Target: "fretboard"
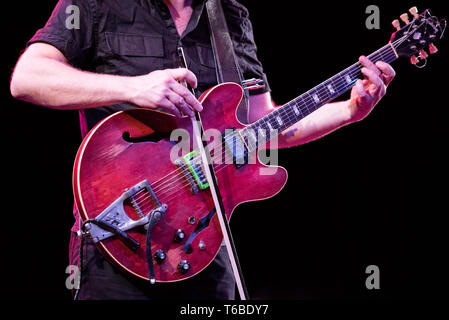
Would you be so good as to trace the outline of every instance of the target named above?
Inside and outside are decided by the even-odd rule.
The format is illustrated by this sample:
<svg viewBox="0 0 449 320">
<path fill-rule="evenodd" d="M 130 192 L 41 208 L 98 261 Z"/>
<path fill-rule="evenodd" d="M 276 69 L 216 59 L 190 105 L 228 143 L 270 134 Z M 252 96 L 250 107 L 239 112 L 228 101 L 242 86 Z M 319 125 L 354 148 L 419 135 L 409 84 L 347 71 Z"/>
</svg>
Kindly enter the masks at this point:
<svg viewBox="0 0 449 320">
<path fill-rule="evenodd" d="M 362 65 L 357 62 L 320 84 L 275 110 L 269 114 L 248 126 L 240 132 L 245 138 L 249 151 L 253 151 L 267 142 L 308 115 L 352 88 L 357 80 L 363 78 L 361 71 Z M 397 59 L 396 52 L 391 44 L 387 44 L 367 57 L 373 62 L 382 61 L 389 63 Z"/>
</svg>

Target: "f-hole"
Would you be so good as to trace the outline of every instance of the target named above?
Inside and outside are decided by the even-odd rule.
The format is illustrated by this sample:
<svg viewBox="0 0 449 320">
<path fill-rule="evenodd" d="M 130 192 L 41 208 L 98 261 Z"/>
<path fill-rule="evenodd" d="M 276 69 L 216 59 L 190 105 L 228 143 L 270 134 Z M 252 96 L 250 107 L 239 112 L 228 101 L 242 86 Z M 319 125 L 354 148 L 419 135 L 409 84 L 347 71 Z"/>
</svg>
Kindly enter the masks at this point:
<svg viewBox="0 0 449 320">
<path fill-rule="evenodd" d="M 170 137 L 170 132 L 158 132 L 156 131 L 148 135 L 139 137 L 131 137 L 130 133 L 126 131 L 126 132 L 123 133 L 122 138 L 127 142 L 131 143 L 152 142 L 156 143 L 157 142 L 164 139 L 169 139 Z"/>
</svg>

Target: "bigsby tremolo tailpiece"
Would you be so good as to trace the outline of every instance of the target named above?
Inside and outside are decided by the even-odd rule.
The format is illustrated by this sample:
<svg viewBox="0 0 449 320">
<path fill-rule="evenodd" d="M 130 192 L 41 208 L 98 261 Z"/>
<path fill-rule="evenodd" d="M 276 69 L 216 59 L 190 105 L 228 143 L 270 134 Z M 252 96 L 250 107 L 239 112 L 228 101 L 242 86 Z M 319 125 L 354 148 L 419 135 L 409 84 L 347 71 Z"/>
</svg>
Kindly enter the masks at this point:
<svg viewBox="0 0 449 320">
<path fill-rule="evenodd" d="M 133 240 L 126 232 L 141 226 L 147 227 L 151 219 L 156 222 L 160 220 L 168 209 L 168 205 L 160 203 L 147 180 L 145 180 L 126 190 L 126 191 L 94 219 L 87 220 L 82 225 L 81 229 L 78 234 L 85 237 L 90 237 L 94 243 L 119 235 L 123 239 L 127 240 L 134 245 L 140 245 L 137 243 L 133 243 Z M 135 221 L 129 217 L 124 208 L 124 202 L 129 199 L 134 208 L 141 218 Z M 134 197 L 138 194 L 149 202 L 150 200 L 156 204 L 156 206 L 145 210 L 138 205 Z"/>
</svg>

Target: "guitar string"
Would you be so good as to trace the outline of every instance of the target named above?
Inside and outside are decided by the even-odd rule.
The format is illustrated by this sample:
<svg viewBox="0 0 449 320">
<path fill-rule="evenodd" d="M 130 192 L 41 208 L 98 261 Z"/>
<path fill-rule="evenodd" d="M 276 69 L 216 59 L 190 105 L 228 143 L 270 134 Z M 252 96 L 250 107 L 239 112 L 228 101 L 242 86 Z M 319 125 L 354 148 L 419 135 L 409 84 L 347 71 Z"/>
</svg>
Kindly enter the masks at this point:
<svg viewBox="0 0 449 320">
<path fill-rule="evenodd" d="M 164 198 L 164 202 L 173 200 L 173 199 L 179 197 L 175 194 L 179 194 L 179 191 L 185 187 L 191 187 L 190 183 L 190 179 L 187 179 L 187 182 L 184 183 L 179 179 L 173 183 L 169 184 L 162 190 L 157 192 L 158 193 L 157 197 L 160 199 Z M 143 211 L 145 211 L 144 202 L 145 204 L 148 200 L 152 201 L 152 196 L 146 196 L 144 195 L 136 201 L 140 202 L 136 205 L 140 206 Z M 228 165 L 223 165 L 215 169 L 216 174 L 217 174 Z M 184 179 L 188 177 L 183 176 Z M 176 195 L 173 198 L 172 195 Z M 147 204 L 151 206 L 151 203 Z M 189 190 L 189 188 L 185 190 Z"/>
<path fill-rule="evenodd" d="M 237 137 L 237 133 L 234 134 L 229 136 L 226 136 L 227 139 L 224 141 L 232 139 L 235 137 Z M 340 82 L 339 87 L 342 87 L 341 85 L 342 83 L 343 82 L 344 86 L 343 87 L 344 87 L 348 85 L 342 81 L 340 79 Z M 311 102 L 311 98 L 307 98 L 307 100 L 301 99 L 305 102 L 310 102 Z M 352 70 L 351 73 L 352 76 L 354 76 L 354 70 Z M 292 104 L 291 103 L 291 102 L 288 103 L 284 105 Z M 360 70 L 356 70 L 357 74 L 359 71 Z M 347 70 L 343 70 L 345 71 L 339 72 L 342 73 Z M 341 90 L 341 88 L 336 89 L 339 90 Z M 213 149 L 216 146 L 212 146 Z M 351 67 L 350 67 L 346 69 L 350 69 Z M 307 103 L 306 104 L 305 104 L 307 108 Z M 320 91 L 321 93 L 324 91 Z M 199 158 L 199 154 L 197 157 Z M 207 147 L 211 148 L 210 146 Z M 352 85 L 352 84 L 353 83 L 349 84 Z M 285 110 L 284 108 L 283 112 Z M 224 143 L 220 144 L 223 145 L 223 144 Z M 337 76 L 339 75 L 338 73 Z M 278 109 L 279 110 L 282 108 Z M 381 52 L 380 54 L 382 54 Z M 355 66 L 351 66 L 353 67 Z"/>
<path fill-rule="evenodd" d="M 339 88 L 336 90 L 340 91 L 344 88 L 346 87 L 350 87 L 352 86 L 354 81 L 353 82 L 344 84 L 344 82 L 345 81 L 340 81 Z M 166 193 L 170 191 L 174 188 L 168 188 L 170 189 L 165 188 L 165 190 L 165 192 L 160 192 L 161 190 L 160 187 L 158 191 L 159 193 L 158 198 L 166 195 L 169 196 L 173 194 L 173 193 L 168 194 Z M 382 57 L 384 61 L 390 62 L 390 59 L 395 58 L 395 54 L 394 53 L 390 53 L 388 57 Z M 358 69 L 356 70 L 352 70 L 348 71 L 352 78 L 354 75 L 358 75 L 360 74 L 360 70 Z M 217 174 L 223 168 L 227 166 L 228 165 L 233 164 L 231 159 L 230 164 L 218 164 L 222 166 L 222 168 L 218 167 L 215 171 Z M 374 54 L 370 55 L 371 59 L 375 58 L 376 60 L 375 56 L 378 55 L 382 56 L 384 54 L 380 50 Z M 357 63 L 352 66 L 348 68 L 341 72 L 339 73 L 342 73 L 350 69 L 355 66 L 359 67 L 361 63 Z M 189 186 L 192 181 L 191 179 L 187 179 L 187 183 L 184 184 L 180 187 L 182 188 L 185 186 Z M 140 204 L 147 199 L 149 198 L 147 197 L 141 197 L 143 198 L 139 198 Z M 227 153 L 225 152 L 221 154 L 219 154 L 220 159 L 221 157 L 222 159 L 224 154 L 226 158 Z M 187 178 L 183 173 L 182 178 L 183 180 Z M 289 117 L 291 115 L 291 111 L 287 110 L 290 114 L 286 113 Z M 312 102 L 310 97 L 308 102 Z M 233 136 L 234 138 L 238 135 L 234 134 Z M 171 186 L 173 183 L 169 184 L 167 187 Z M 156 192 L 155 188 L 153 191 Z M 175 191 L 179 190 L 180 189 L 176 189 Z M 215 157 L 216 161 L 217 157 Z M 178 182 L 180 181 L 176 181 L 174 182 Z M 151 195 L 150 198 L 152 198 Z M 383 49 L 386 47 L 382 48 Z M 337 76 L 339 75 L 338 73 Z"/>
<path fill-rule="evenodd" d="M 360 71 L 359 69 L 354 70 L 350 70 L 352 68 L 355 66 L 359 67 L 360 65 L 361 67 L 360 63 L 357 63 L 352 66 L 348 68 L 336 75 L 337 76 L 341 73 L 345 72 L 348 73 L 346 70 L 349 70 L 349 74 L 351 74 L 351 78 L 355 75 L 359 75 Z M 338 91 L 341 91 L 343 88 L 352 86 L 354 81 L 350 83 L 344 83 L 344 81 L 340 80 Z M 383 54 L 380 50 L 384 49 L 386 47 L 383 47 L 375 53 L 369 56 L 372 58 L 378 59 L 374 57 L 378 55 L 382 56 Z M 389 61 L 391 59 L 395 57 L 392 52 L 389 54 L 392 56 L 386 57 L 388 58 L 383 57 L 385 61 Z M 218 155 L 221 158 L 223 158 L 223 154 L 226 156 L 227 154 L 224 150 L 224 153 Z M 233 134 L 228 140 L 232 138 L 237 137 L 237 134 Z M 291 111 L 287 110 L 287 114 L 289 117 L 291 114 Z M 304 101 L 307 102 L 311 102 L 311 98 L 309 96 L 308 100 L 310 101 Z M 189 184 L 191 183 L 189 182 L 193 182 L 189 178 L 188 183 Z M 169 180 L 167 182 L 167 180 L 162 184 L 166 184 Z M 152 190 L 156 192 L 157 188 L 156 188 Z M 185 177 L 184 173 L 182 178 L 186 178 Z M 225 144 L 223 143 L 220 145 L 222 146 Z M 154 183 L 153 183 L 153 185 L 159 185 Z M 219 158 L 215 157 L 215 160 Z M 290 102 L 285 105 L 292 103 Z M 232 159 L 230 162 L 231 162 L 232 165 Z M 288 113 L 290 111 L 290 115 Z M 310 91 L 314 90 L 312 89 L 313 90 L 308 90 Z M 167 176 L 170 175 L 169 173 Z"/>
<path fill-rule="evenodd" d="M 390 62 L 391 61 L 395 60 L 397 57 L 395 52 L 391 52 L 386 55 L 386 56 L 382 57 L 383 54 L 381 50 L 383 49 L 379 49 L 377 53 L 376 51 L 375 53 L 370 55 L 371 59 L 375 57 L 376 55 L 380 54 L 384 61 Z M 352 70 L 348 73 L 353 74 L 351 73 L 356 72 L 356 76 L 360 74 L 360 70 Z M 354 83 L 350 83 L 344 86 L 348 87 L 351 87 L 353 84 Z M 222 170 L 220 168 L 216 170 L 216 174 L 217 173 Z M 177 197 L 177 194 L 175 197 L 173 197 L 169 200 L 166 201 L 170 201 L 173 199 Z M 167 196 L 170 196 L 174 194 L 172 192 L 171 194 L 167 194 Z M 354 65 L 350 67 L 345 70 L 351 69 Z M 163 193 L 158 196 L 161 197 L 165 193 Z M 188 183 L 183 186 L 186 186 L 190 184 L 191 183 Z M 234 133 L 233 137 L 237 136 Z M 343 73 L 345 71 L 343 71 L 339 73 Z M 358 64 L 358 68 L 360 65 L 361 64 Z M 223 168 L 228 165 L 225 165 Z M 340 88 L 337 90 L 341 90 Z M 302 99 L 303 101 L 305 100 L 303 99 Z"/>
<path fill-rule="evenodd" d="M 378 59 L 380 54 L 380 58 L 383 58 L 384 61 L 387 61 L 393 58 L 394 61 L 394 59 L 396 54 L 393 52 L 389 52 L 386 54 L 387 58 L 385 58 L 385 56 L 382 57 L 385 53 L 381 51 L 386 49 L 385 48 L 391 47 L 391 45 L 387 44 L 369 56 L 372 59 L 376 59 L 381 60 L 383 59 Z M 333 77 L 326 81 L 332 80 L 332 78 L 338 77 L 340 74 L 346 72 L 347 74 L 351 74 L 351 76 L 354 76 L 355 71 L 357 76 L 360 72 L 358 68 L 362 65 L 360 63 L 356 63 L 342 71 Z M 348 84 L 346 84 L 339 78 L 337 83 L 338 89 L 336 90 L 341 91 L 342 89 L 343 88 L 352 86 L 354 81 Z M 306 104 L 311 102 L 310 94 L 309 97 L 305 99 L 301 96 L 284 105 L 285 106 L 291 104 L 291 102 L 295 102 L 296 101 L 300 98 L 305 102 L 304 105 L 308 110 L 310 112 Z M 234 138 L 237 137 L 238 132 L 237 132 L 232 135 L 226 137 L 225 142 L 224 140 L 221 144 L 222 147 L 226 141 Z M 291 115 L 291 111 L 290 111 L 282 107 L 277 110 L 280 110 L 279 113 L 287 111 L 287 116 L 289 111 Z M 178 168 L 177 170 L 166 175 L 167 176 L 168 176 L 175 173 L 180 173 L 181 169 L 182 168 Z M 400 39 L 392 43 L 395 44 L 405 40 L 401 39 Z M 156 183 L 164 178 L 163 176 L 162 178 L 157 181 L 152 184 L 154 185 L 159 185 Z M 271 116 L 269 114 L 268 116 L 261 119 L 261 120 L 265 120 Z M 170 179 L 169 180 L 165 180 L 161 185 L 161 186 L 167 183 Z M 354 67 L 358 67 L 357 68 L 356 70 L 350 70 L 354 68 Z M 188 179 L 189 184 L 193 180 L 189 179 Z M 318 90 L 318 93 L 322 92 L 324 90 Z M 181 178 L 184 178 L 185 176 L 183 173 Z M 191 159 L 195 162 L 195 157 Z M 312 89 L 305 93 L 307 93 L 313 90 L 314 89 Z M 224 156 L 222 155 L 218 155 L 222 158 Z M 175 178 L 178 176 L 175 176 L 171 178 Z M 316 87 L 320 87 L 320 84 L 319 86 Z M 214 148 L 215 146 L 211 147 Z"/>
<path fill-rule="evenodd" d="M 394 61 L 397 57 L 395 46 L 405 41 L 407 37 L 404 37 L 386 45 L 368 56 L 372 60 L 380 61 L 381 60 L 388 62 Z M 347 84 L 342 83 L 342 77 L 339 78 L 340 74 L 345 73 L 351 75 L 351 78 L 360 74 L 361 63 L 357 62 L 326 81 L 324 83 L 331 81 L 332 82 L 334 78 L 337 78 L 337 90 L 340 91 L 344 88 L 348 88 L 353 86 L 356 80 L 354 80 Z M 291 106 L 290 104 L 298 105 L 297 101 L 300 99 L 303 101 L 303 104 L 307 109 L 310 115 L 310 110 L 308 106 L 312 100 L 309 93 L 313 91 L 318 92 L 319 95 L 325 92 L 329 102 L 337 97 L 328 97 L 327 92 L 323 87 L 322 83 L 299 97 L 285 104 L 284 106 Z M 292 111 L 288 108 L 282 108 L 282 107 L 278 109 L 280 114 L 283 113 L 288 116 L 288 119 L 291 120 Z M 272 113 L 250 125 L 249 127 L 251 127 L 258 122 L 268 121 L 267 119 L 273 120 L 272 118 L 275 112 Z M 312 112 L 324 105 L 322 104 L 317 106 Z M 292 116 L 296 121 L 298 117 Z M 302 98 L 307 93 L 306 99 Z M 241 130 L 242 131 L 249 128 L 247 127 Z M 388 51 L 384 52 L 387 47 Z M 314 89 L 318 87 L 318 90 Z"/>
<path fill-rule="evenodd" d="M 358 63 L 354 65 L 341 72 L 335 76 L 328 80 L 328 81 L 339 76 L 340 74 L 346 72 L 347 74 L 347 70 L 348 70 L 355 67 L 359 67 L 361 65 Z M 313 100 L 309 97 L 305 99 L 301 96 L 297 99 L 301 98 L 305 103 L 304 104 L 307 109 L 308 109 L 309 113 L 310 111 L 307 106 L 307 104 L 311 102 Z M 374 57 L 378 55 L 382 56 L 384 54 L 380 51 L 390 45 L 387 45 L 374 54 L 370 56 Z M 232 134 L 234 135 L 226 136 L 224 143 L 225 142 L 238 136 L 237 133 Z M 286 115 L 285 113 L 286 111 L 292 113 L 288 110 L 283 109 L 282 111 L 279 111 L 279 115 Z M 318 94 L 323 94 L 323 92 L 328 92 L 324 89 L 320 89 L 322 90 L 317 90 Z M 270 118 L 269 114 L 266 118 L 262 118 L 261 120 L 268 121 L 268 118 Z M 354 76 L 354 70 L 350 71 L 351 76 Z M 341 79 L 339 84 L 336 84 L 340 87 L 341 87 L 342 82 Z M 213 148 L 217 146 L 213 145 L 212 146 L 208 146 L 209 148 Z M 284 105 L 285 107 L 293 102 L 290 102 Z M 339 91 L 342 89 L 340 88 L 336 89 Z M 195 162 L 195 156 L 192 160 Z M 356 70 L 357 74 L 360 70 Z M 225 144 L 223 143 L 220 145 L 222 146 Z M 255 121 L 257 122 L 255 123 L 260 122 L 261 121 Z M 345 85 L 346 87 L 346 83 L 344 83 Z M 181 170 L 177 170 L 175 171 L 179 171 Z M 312 89 L 313 90 L 308 90 L 310 91 L 314 90 Z M 281 108 L 277 109 L 280 110 Z M 353 83 L 349 84 L 352 85 L 352 84 Z M 199 158 L 199 156 L 196 157 Z M 272 120 L 274 119 L 269 119 Z"/>
<path fill-rule="evenodd" d="M 236 132 L 230 136 L 226 136 L 225 140 L 218 146 L 214 145 L 211 146 L 213 147 L 208 146 L 208 147 L 213 149 L 211 151 L 218 147 L 225 147 L 225 142 L 236 137 L 238 137 L 238 133 Z M 283 107 L 280 108 L 276 110 L 280 110 L 278 115 L 287 116 L 290 121 L 292 119 L 292 111 L 287 108 L 280 109 Z M 343 88 L 347 87 L 352 86 L 354 81 L 348 84 L 343 81 L 340 78 L 337 91 L 341 91 Z M 307 107 L 307 103 L 311 104 L 309 103 L 313 100 L 311 99 L 309 94 L 309 97 L 305 99 L 301 97 L 303 101 L 305 106 Z M 352 70 L 349 72 L 352 78 L 354 75 L 358 75 L 360 71 L 358 69 L 356 70 Z M 222 154 L 218 154 L 218 156 L 216 156 L 214 160 L 218 160 L 219 158 L 223 159 L 223 154 L 227 155 L 225 150 L 224 152 L 222 148 Z M 344 72 L 348 73 L 346 70 L 348 70 L 354 67 L 354 66 L 359 67 L 360 65 L 359 63 L 350 67 L 333 77 L 338 77 L 340 73 L 344 73 Z M 179 168 L 176 170 L 166 175 L 165 177 L 169 176 L 171 174 L 177 173 L 181 173 L 182 169 L 183 168 Z M 192 158 L 192 159 L 195 164 L 195 161 L 199 159 L 199 156 L 197 156 Z M 292 100 L 292 101 L 284 105 L 285 106 L 289 105 L 291 107 L 291 103 L 296 100 Z M 271 115 L 267 115 L 269 116 L 262 119 L 265 121 L 269 121 L 267 119 Z M 318 91 L 319 94 L 328 91 L 324 90 Z M 166 180 L 163 182 L 167 183 L 171 180 Z M 157 181 L 152 184 L 157 185 L 158 185 Z M 257 120 L 256 122 L 251 125 L 252 126 L 258 122 Z M 379 52 L 380 55 L 382 55 L 382 52 Z M 310 111 L 308 108 L 308 112 L 310 113 Z M 161 181 L 164 177 L 160 179 Z M 374 57 L 374 54 L 371 56 Z M 383 59 L 385 60 L 390 59 L 386 58 L 388 59 Z M 327 94 L 328 98 L 330 97 Z M 176 178 L 176 175 L 175 177 L 172 178 Z M 353 73 L 355 72 L 356 74 Z M 249 128 L 244 128 L 247 129 Z M 245 129 L 241 130 L 242 131 Z M 231 162 L 232 164 L 232 159 Z"/>
<path fill-rule="evenodd" d="M 394 46 L 405 40 L 405 36 L 404 39 L 399 39 L 395 41 L 390 44 L 390 43 L 379 49 L 369 56 L 374 57 L 380 54 L 382 57 L 382 50 L 385 50 L 385 48 L 389 48 L 389 50 L 392 44 Z M 356 63 L 342 71 L 330 79 L 330 80 L 335 77 L 339 76 L 342 73 L 358 65 L 360 66 L 360 64 Z M 174 174 L 175 174 L 179 172 L 179 170 L 175 170 L 175 172 L 172 172 L 163 177 L 153 183 L 155 184 L 166 177 L 173 173 Z M 238 135 L 236 134 L 230 136 L 229 139 L 232 139 Z M 305 103 L 305 107 L 308 109 L 309 113 L 310 111 L 307 106 L 307 103 Z M 292 102 L 288 102 L 290 103 L 284 104 L 287 105 Z M 261 119 L 258 120 L 263 120 L 265 117 Z M 314 90 L 312 89 L 307 92 Z M 297 98 L 301 98 L 301 96 Z M 265 118 L 269 118 L 269 116 Z M 295 101 L 295 98 L 294 100 L 291 101 Z M 258 122 L 257 120 L 256 123 Z M 182 168 L 177 168 L 180 169 Z"/>
<path fill-rule="evenodd" d="M 356 76 L 360 72 L 359 68 L 361 65 L 360 63 L 356 63 L 342 71 L 325 82 L 332 81 L 333 78 L 337 78 L 343 73 L 351 74 L 351 78 L 355 75 L 352 73 L 356 72 Z M 310 114 L 310 110 L 307 106 L 312 100 L 309 95 L 305 100 L 302 96 L 315 89 L 312 89 L 307 92 L 301 96 L 284 105 L 285 106 L 290 106 L 291 102 L 295 102 L 301 98 L 305 103 L 302 104 L 307 108 Z M 378 50 L 369 56 L 372 58 L 378 59 L 380 57 L 375 57 L 380 55 L 381 59 L 384 54 L 382 51 L 391 46 L 388 43 L 387 45 Z M 286 110 L 289 108 L 282 108 L 282 107 L 278 109 L 278 115 L 288 116 L 291 121 L 291 110 Z M 348 84 L 344 83 L 340 78 L 337 83 L 338 88 L 337 91 L 341 91 L 342 84 L 344 84 L 343 88 L 348 86 L 352 86 L 352 82 Z M 220 146 L 223 147 L 226 141 L 238 137 L 238 132 L 236 132 L 230 136 L 226 136 L 225 140 L 221 144 Z M 158 181 L 172 174 L 183 173 L 182 167 L 172 172 L 171 172 L 154 183 L 156 186 Z M 314 91 L 322 95 L 325 91 L 328 99 L 329 97 L 327 93 L 326 89 L 320 89 Z M 268 118 L 270 118 L 270 115 L 269 115 L 250 125 L 252 126 L 261 120 L 268 121 Z M 194 156 L 192 159 L 194 163 L 200 156 L 196 156 L 196 160 Z M 219 146 L 212 145 L 212 147 L 208 146 L 210 148 L 215 148 Z M 248 130 L 248 128 L 243 128 L 240 132 L 246 129 Z M 163 182 L 166 183 L 170 181 L 170 179 Z M 355 68 L 356 66 L 357 70 L 350 70 Z M 219 157 L 223 158 L 223 155 L 219 155 Z M 322 85 L 318 85 L 317 87 L 322 87 Z M 171 177 L 176 179 L 176 176 Z M 390 51 L 389 54 L 393 54 Z M 385 57 L 384 60 L 388 60 Z M 191 179 L 189 182 L 193 182 Z M 335 81 L 334 84 L 335 86 Z M 332 95 L 331 98 L 332 100 Z"/>
<path fill-rule="evenodd" d="M 373 53 L 369 55 L 370 59 L 379 60 L 383 60 L 389 62 L 393 61 L 397 58 L 397 54 L 394 47 L 399 44 L 405 41 L 407 37 L 403 35 L 403 37 L 393 42 L 387 44 Z M 326 96 L 331 100 L 336 99 L 333 96 L 329 97 L 326 89 L 323 89 L 323 85 L 321 84 L 308 91 L 304 94 L 297 98 L 284 105 L 285 106 L 290 105 L 293 101 L 296 106 L 297 104 L 297 100 L 301 99 L 308 112 L 310 113 L 308 106 L 312 100 L 310 96 L 309 92 L 314 91 L 320 95 L 326 92 Z M 352 78 L 355 71 L 357 76 L 360 72 L 361 64 L 358 62 L 347 68 L 323 83 L 330 81 L 332 82 L 333 78 L 337 78 L 343 73 L 350 73 Z M 238 132 L 241 132 L 259 122 L 264 121 L 268 121 L 267 119 L 273 120 L 272 118 L 275 112 L 272 113 L 260 119 L 254 123 Z M 283 113 L 287 112 L 287 116 L 291 116 L 291 110 L 287 108 L 281 108 L 277 109 L 279 114 Z M 341 91 L 341 82 L 341 78 L 337 79 L 340 83 L 337 85 L 338 89 L 336 90 Z M 355 81 L 353 81 L 347 85 L 342 86 L 351 87 Z M 232 139 L 238 135 L 236 134 L 230 136 L 230 139 Z M 305 100 L 302 96 L 308 94 Z M 389 51 L 384 52 L 386 48 Z M 314 89 L 318 87 L 318 90 Z M 291 117 L 288 118 L 291 120 Z M 356 68 L 356 70 L 352 69 Z"/>
<path fill-rule="evenodd" d="M 370 59 L 383 60 L 389 62 L 395 59 L 397 55 L 395 51 L 390 51 L 392 46 L 394 46 L 404 41 L 405 41 L 405 37 L 400 39 L 386 45 L 370 55 Z M 337 83 L 338 91 L 341 91 L 341 87 L 342 83 L 341 78 L 339 79 L 340 74 L 345 72 L 353 77 L 355 75 L 353 74 L 355 71 L 357 76 L 360 72 L 359 67 L 360 69 L 361 64 L 360 63 L 356 63 L 336 75 L 328 80 L 326 81 L 334 81 L 334 78 L 337 78 Z M 308 105 L 311 101 L 310 94 L 308 95 L 310 96 L 305 99 L 301 96 L 286 104 L 283 106 L 290 105 L 293 101 L 295 105 L 298 105 L 297 101 L 300 99 L 303 101 L 304 108 L 305 106 L 310 114 L 310 111 Z M 283 113 L 288 116 L 290 121 L 291 110 L 287 108 L 280 108 L 279 115 Z M 276 112 L 274 112 L 266 117 L 265 117 L 256 122 L 272 120 L 273 114 Z M 238 131 L 236 133 L 230 136 L 226 136 L 225 141 L 221 145 L 222 147 L 227 140 L 237 137 Z M 326 95 L 328 99 L 329 97 L 325 88 L 324 90 L 320 89 L 324 86 L 319 85 L 319 90 L 314 90 L 320 94 L 326 91 Z M 353 85 L 352 82 L 347 85 L 346 84 L 342 87 L 349 87 Z M 386 47 L 390 50 L 386 53 L 384 52 Z M 248 127 L 243 129 L 238 132 L 241 132 L 248 129 Z M 312 89 L 305 93 L 307 94 L 315 89 Z M 331 96 L 330 100 L 334 99 L 336 98 Z M 350 70 L 355 68 L 356 66 L 357 70 Z M 220 155 L 221 159 L 224 156 Z M 255 125 L 253 123 L 251 126 Z M 192 159 L 195 161 L 195 158 Z"/>
</svg>

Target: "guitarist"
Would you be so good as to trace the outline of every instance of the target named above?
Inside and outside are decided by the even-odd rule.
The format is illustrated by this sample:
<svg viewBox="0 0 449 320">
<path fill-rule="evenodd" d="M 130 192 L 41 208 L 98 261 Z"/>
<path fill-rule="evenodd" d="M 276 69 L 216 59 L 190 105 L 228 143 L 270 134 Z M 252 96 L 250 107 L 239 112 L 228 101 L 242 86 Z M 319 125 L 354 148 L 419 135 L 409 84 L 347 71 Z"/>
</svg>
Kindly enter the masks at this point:
<svg viewBox="0 0 449 320">
<path fill-rule="evenodd" d="M 178 116 L 182 113 L 190 115 L 203 109 L 196 98 L 180 82 L 185 81 L 200 94 L 217 83 L 214 60 L 211 45 L 204 0 L 59 0 L 47 24 L 34 35 L 16 66 L 11 81 L 11 94 L 18 99 L 50 108 L 79 111 L 83 135 L 103 118 L 117 111 L 136 106 L 144 108 L 158 108 Z M 79 217 L 75 210 L 75 223 L 71 231 L 70 264 L 80 265 L 81 275 L 81 286 L 76 295 L 75 299 L 142 299 L 161 298 L 234 299 L 234 282 L 226 251 L 222 248 L 214 261 L 199 275 L 178 283 L 151 286 L 123 275 L 103 258 L 91 241 L 78 237 Z M 395 72 L 388 63 L 378 62 L 374 64 L 362 56 L 359 60 L 363 67 L 364 80 L 358 80 L 353 88 L 349 100 L 327 104 L 298 123 L 279 136 L 279 147 L 289 147 L 299 145 L 323 136 L 347 124 L 359 121 L 366 117 L 385 94 L 387 86 L 395 76 Z M 264 81 L 263 89 L 250 90 L 249 119 L 242 120 L 252 122 L 272 111 L 275 107 L 270 96 L 270 90 L 262 66 L 257 57 L 252 28 L 247 9 L 234 0 L 222 0 L 223 7 L 239 65 L 244 79 L 256 78 Z M 176 51 L 179 46 L 183 47 L 190 70 L 180 68 Z"/>
</svg>

